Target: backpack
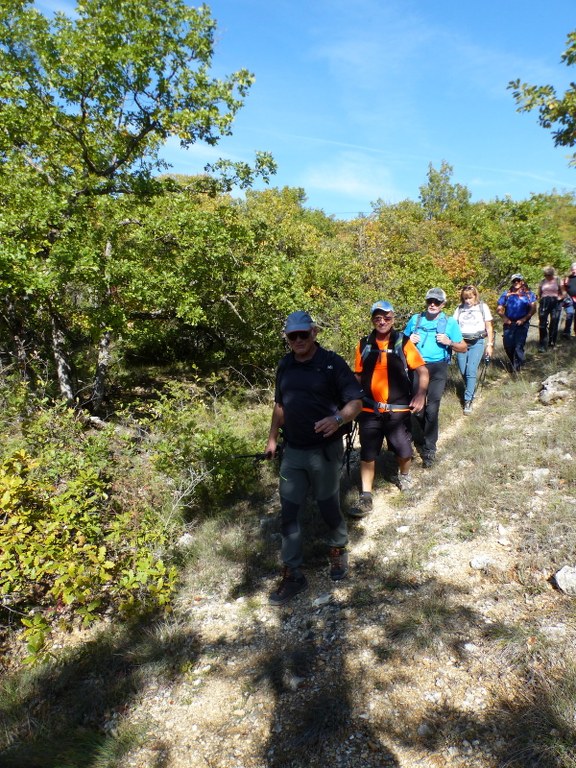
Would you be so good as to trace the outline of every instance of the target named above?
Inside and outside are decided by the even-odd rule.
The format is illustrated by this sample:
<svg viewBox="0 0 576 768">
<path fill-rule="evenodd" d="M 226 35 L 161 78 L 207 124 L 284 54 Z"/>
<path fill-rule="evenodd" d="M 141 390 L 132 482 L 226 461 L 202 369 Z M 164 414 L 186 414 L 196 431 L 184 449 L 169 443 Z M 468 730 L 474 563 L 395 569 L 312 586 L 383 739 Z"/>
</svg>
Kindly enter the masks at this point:
<svg viewBox="0 0 576 768">
<path fill-rule="evenodd" d="M 376 332 L 372 331 L 370 335 L 363 337 L 360 341 L 360 354 L 362 363 L 361 384 L 367 394 L 364 400 L 365 404 L 377 410 L 375 400 L 368 396 L 372 394 L 370 385 L 375 367 L 382 354 L 393 356 L 389 359 L 396 361 L 396 371 L 401 370 L 404 377 L 404 382 L 407 386 L 407 395 L 410 399 L 412 395 L 412 380 L 403 347 L 407 340 L 400 331 L 392 330 L 390 334 L 387 350 L 380 350 L 376 342 Z"/>
<path fill-rule="evenodd" d="M 447 325 L 447 318 L 444 312 L 441 312 L 438 318 L 436 329 L 436 333 L 445 333 Z M 420 324 L 422 319 L 427 313 L 423 312 L 418 315 L 416 323 L 412 333 L 417 333 Z"/>
<path fill-rule="evenodd" d="M 566 278 L 566 290 L 569 296 L 574 297 L 576 296 L 576 275 L 572 275 Z"/>
<path fill-rule="evenodd" d="M 322 370 L 326 376 L 330 389 L 332 390 L 333 400 L 338 403 L 338 408 L 343 407 L 344 403 L 339 400 L 337 384 L 335 379 L 334 366 L 330 361 L 336 359 L 337 355 L 333 350 L 323 350 L 329 354 L 329 362 Z M 281 359 L 278 365 L 277 372 L 277 378 L 279 382 L 282 375 L 292 360 L 290 353 Z M 353 429 L 353 423 L 349 422 L 339 427 L 338 434 L 348 437 Z"/>
<path fill-rule="evenodd" d="M 436 333 L 438 334 L 445 333 L 447 325 L 447 318 L 444 312 L 441 312 L 438 317 L 436 328 Z M 418 314 L 415 326 L 412 333 L 417 333 L 420 324 L 423 317 L 425 317 L 426 312 L 423 312 Z M 445 360 L 451 360 L 452 354 L 452 346 L 448 350 L 444 350 L 445 354 Z"/>
</svg>

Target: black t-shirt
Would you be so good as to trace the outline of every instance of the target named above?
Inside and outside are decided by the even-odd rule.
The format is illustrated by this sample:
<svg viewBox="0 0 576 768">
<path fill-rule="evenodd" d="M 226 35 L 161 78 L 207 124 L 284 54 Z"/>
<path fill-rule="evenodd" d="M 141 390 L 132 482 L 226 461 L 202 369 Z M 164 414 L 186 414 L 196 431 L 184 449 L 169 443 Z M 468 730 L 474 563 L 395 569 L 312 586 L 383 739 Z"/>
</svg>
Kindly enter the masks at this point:
<svg viewBox="0 0 576 768">
<path fill-rule="evenodd" d="M 346 361 L 334 352 L 326 350 L 318 345 L 314 356 L 306 362 L 297 362 L 291 352 L 281 360 L 277 370 L 275 391 L 275 401 L 283 407 L 285 419 L 283 429 L 286 441 L 290 446 L 298 448 L 312 448 L 340 438 L 346 429 L 342 428 L 329 438 L 314 432 L 314 425 L 317 421 L 334 414 L 342 406 L 351 400 L 363 398 L 362 390 Z"/>
</svg>

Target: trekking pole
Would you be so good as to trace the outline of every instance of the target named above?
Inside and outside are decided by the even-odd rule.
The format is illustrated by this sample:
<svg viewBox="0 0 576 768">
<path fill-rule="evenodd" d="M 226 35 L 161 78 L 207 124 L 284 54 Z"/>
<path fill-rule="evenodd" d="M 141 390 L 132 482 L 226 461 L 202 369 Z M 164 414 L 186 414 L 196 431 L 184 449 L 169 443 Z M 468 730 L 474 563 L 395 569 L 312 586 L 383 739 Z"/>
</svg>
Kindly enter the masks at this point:
<svg viewBox="0 0 576 768">
<path fill-rule="evenodd" d="M 352 427 L 350 431 L 346 435 L 346 445 L 343 459 L 342 466 L 346 465 L 347 475 L 350 476 L 350 457 L 357 431 L 358 431 L 358 423 L 356 419 L 352 423 Z"/>
<path fill-rule="evenodd" d="M 476 384 L 474 392 L 474 397 L 479 389 L 483 387 L 484 382 L 489 363 L 491 362 L 491 357 L 487 354 L 485 354 L 482 359 L 482 369 L 480 374 L 477 378 Z"/>
<path fill-rule="evenodd" d="M 251 454 L 239 454 L 228 457 L 233 460 L 240 459 L 252 459 L 256 463 L 260 461 L 264 461 L 273 458 L 279 458 L 281 451 L 280 447 L 278 446 L 275 452 L 273 457 L 268 452 L 264 452 Z"/>
</svg>

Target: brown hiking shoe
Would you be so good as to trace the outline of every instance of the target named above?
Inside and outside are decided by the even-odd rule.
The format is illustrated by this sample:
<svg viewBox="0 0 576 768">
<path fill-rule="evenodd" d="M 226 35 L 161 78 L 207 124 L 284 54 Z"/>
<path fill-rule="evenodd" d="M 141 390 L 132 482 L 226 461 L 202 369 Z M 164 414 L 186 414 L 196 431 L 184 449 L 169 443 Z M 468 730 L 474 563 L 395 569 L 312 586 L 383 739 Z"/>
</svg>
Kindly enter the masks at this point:
<svg viewBox="0 0 576 768">
<path fill-rule="evenodd" d="M 276 590 L 269 595 L 269 605 L 276 607 L 283 606 L 299 593 L 307 589 L 308 584 L 305 576 L 301 574 L 297 575 L 288 567 L 284 567 L 281 580 Z"/>
<path fill-rule="evenodd" d="M 338 581 L 344 579 L 348 572 L 348 553 L 344 548 L 332 547 L 329 552 L 330 566 L 330 578 L 334 581 Z"/>
<path fill-rule="evenodd" d="M 373 503 L 372 494 L 369 492 L 362 492 L 359 497 L 357 505 L 355 507 L 351 507 L 348 511 L 348 516 L 359 519 L 365 517 L 373 508 Z"/>
</svg>

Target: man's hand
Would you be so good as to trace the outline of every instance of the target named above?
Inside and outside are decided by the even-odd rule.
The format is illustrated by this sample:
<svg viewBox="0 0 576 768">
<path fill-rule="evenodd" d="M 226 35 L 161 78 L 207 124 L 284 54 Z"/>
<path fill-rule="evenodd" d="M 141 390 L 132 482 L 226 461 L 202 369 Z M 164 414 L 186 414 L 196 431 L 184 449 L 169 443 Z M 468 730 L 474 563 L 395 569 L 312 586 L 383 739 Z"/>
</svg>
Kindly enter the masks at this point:
<svg viewBox="0 0 576 768">
<path fill-rule="evenodd" d="M 265 452 L 264 450 L 266 460 L 271 460 L 275 457 L 277 449 L 277 441 L 274 437 L 269 437 L 266 445 Z"/>
<path fill-rule="evenodd" d="M 416 393 L 412 399 L 409 405 L 411 411 L 415 413 L 419 413 L 424 409 L 425 405 L 426 397 L 426 393 Z"/>
<path fill-rule="evenodd" d="M 314 431 L 317 433 L 321 433 L 325 437 L 329 437 L 339 430 L 340 426 L 334 416 L 328 416 L 316 422 L 314 426 Z"/>
</svg>

